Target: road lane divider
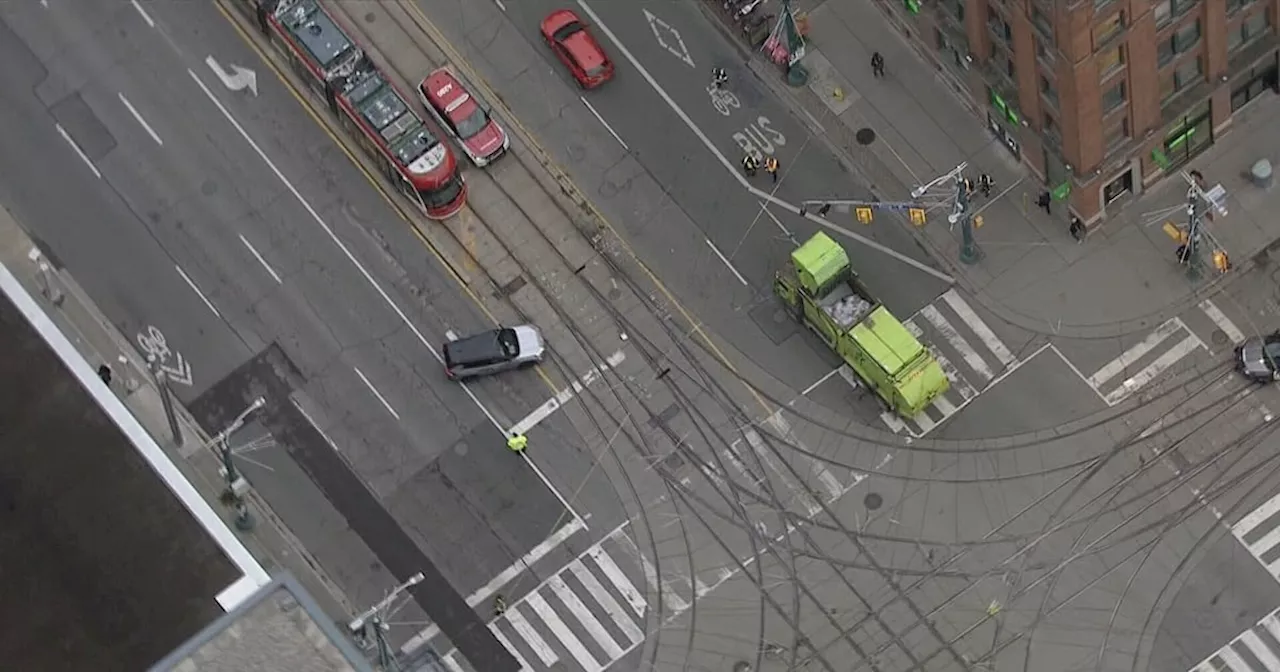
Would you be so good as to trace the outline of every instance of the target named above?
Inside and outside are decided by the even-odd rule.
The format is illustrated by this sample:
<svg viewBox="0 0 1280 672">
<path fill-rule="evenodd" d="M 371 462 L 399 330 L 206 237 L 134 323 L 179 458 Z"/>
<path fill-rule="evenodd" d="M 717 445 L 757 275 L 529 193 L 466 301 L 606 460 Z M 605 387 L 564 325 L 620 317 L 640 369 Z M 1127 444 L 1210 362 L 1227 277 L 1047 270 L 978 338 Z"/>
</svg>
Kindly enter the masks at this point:
<svg viewBox="0 0 1280 672">
<path fill-rule="evenodd" d="M 579 99 L 604 127 L 610 134 L 622 147 L 626 151 L 630 151 L 628 146 L 620 136 L 595 108 L 585 98 L 580 96 Z"/>
<path fill-rule="evenodd" d="M 79 157 L 89 168 L 98 179 L 102 179 L 102 174 L 92 161 L 78 144 L 59 123 L 55 123 L 55 129 Z"/>
<path fill-rule="evenodd" d="M 239 238 L 252 255 L 264 268 L 269 274 L 278 284 L 282 284 L 282 279 L 278 274 L 265 259 L 262 255 L 243 234 L 239 234 Z"/>
<path fill-rule="evenodd" d="M 118 98 L 136 120 L 158 145 L 163 146 L 163 141 L 156 132 L 140 113 L 122 92 L 118 92 Z"/>
<path fill-rule="evenodd" d="M 525 434 L 579 394 L 588 386 L 600 378 L 605 370 L 615 368 L 626 359 L 624 352 L 620 350 L 607 357 L 603 365 L 594 367 L 581 376 L 570 385 L 553 396 L 525 417 L 516 423 L 507 430 L 507 436 Z"/>
<path fill-rule="evenodd" d="M 377 388 L 361 370 L 357 367 L 352 367 L 355 373 L 368 389 L 387 411 L 398 421 L 400 420 L 400 415 Z"/>
<path fill-rule="evenodd" d="M 191 277 L 179 266 L 175 265 L 175 269 L 185 282 L 194 292 L 214 315 L 221 319 L 220 313 L 210 300 L 200 289 Z"/>
</svg>

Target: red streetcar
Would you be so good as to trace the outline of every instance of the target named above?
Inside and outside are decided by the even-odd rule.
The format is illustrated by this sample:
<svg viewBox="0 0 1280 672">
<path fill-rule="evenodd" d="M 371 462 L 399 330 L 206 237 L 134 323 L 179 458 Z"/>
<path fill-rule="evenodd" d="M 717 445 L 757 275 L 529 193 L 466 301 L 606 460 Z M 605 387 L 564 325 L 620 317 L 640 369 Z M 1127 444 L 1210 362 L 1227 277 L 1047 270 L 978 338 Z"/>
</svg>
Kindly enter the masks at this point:
<svg viewBox="0 0 1280 672">
<path fill-rule="evenodd" d="M 379 164 L 383 172 L 405 196 L 417 204 L 431 219 L 445 219 L 457 213 L 465 204 L 466 186 L 454 156 L 432 123 L 419 118 L 393 84 L 315 0 L 258 0 L 257 10 L 260 25 L 296 70 L 318 94 L 322 95 L 343 126 Z"/>
</svg>

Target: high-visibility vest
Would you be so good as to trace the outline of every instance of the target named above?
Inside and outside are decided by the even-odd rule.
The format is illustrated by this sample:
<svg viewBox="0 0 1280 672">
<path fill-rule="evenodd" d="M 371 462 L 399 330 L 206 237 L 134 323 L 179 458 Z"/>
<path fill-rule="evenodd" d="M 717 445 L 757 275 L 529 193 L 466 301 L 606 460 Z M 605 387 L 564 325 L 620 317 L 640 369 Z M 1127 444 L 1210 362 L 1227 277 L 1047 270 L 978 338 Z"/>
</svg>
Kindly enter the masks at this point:
<svg viewBox="0 0 1280 672">
<path fill-rule="evenodd" d="M 509 449 L 515 452 L 520 452 L 524 450 L 527 445 L 528 440 L 524 435 L 520 434 L 521 435 L 515 435 L 509 438 L 507 442 Z"/>
</svg>

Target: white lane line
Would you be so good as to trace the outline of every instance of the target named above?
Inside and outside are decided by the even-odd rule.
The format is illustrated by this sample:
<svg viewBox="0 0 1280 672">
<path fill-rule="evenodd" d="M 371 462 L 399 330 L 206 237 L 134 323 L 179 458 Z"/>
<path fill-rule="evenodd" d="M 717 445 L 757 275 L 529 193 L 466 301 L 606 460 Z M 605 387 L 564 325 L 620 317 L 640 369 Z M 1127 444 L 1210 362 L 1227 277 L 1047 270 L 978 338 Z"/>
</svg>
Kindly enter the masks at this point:
<svg viewBox="0 0 1280 672">
<path fill-rule="evenodd" d="M 635 586 L 616 563 L 601 547 L 597 545 L 588 550 L 588 554 L 604 574 L 615 587 L 638 617 L 643 618 L 647 607 L 647 603 L 643 595 Z"/>
<path fill-rule="evenodd" d="M 1132 365 L 1181 328 L 1178 322 L 1170 320 L 1162 324 L 1144 339 L 1104 366 L 1094 374 L 1086 379 L 1089 384 L 1097 388 Z"/>
<path fill-rule="evenodd" d="M 178 273 L 204 303 L 217 317 L 221 319 L 221 314 L 195 283 L 180 266 L 175 265 L 175 268 Z"/>
<path fill-rule="evenodd" d="M 800 396 L 806 396 L 811 392 L 833 376 L 838 374 L 846 366 L 843 365 L 832 370 L 807 387 L 802 391 Z"/>
<path fill-rule="evenodd" d="M 1133 376 L 1125 380 L 1122 385 L 1106 395 L 1105 399 L 1108 404 L 1114 406 L 1151 381 L 1182 358 L 1190 354 L 1202 346 L 1198 338 L 1192 336 L 1185 339 L 1163 354 L 1153 362 Z"/>
<path fill-rule="evenodd" d="M 137 0 L 130 0 L 131 3 L 142 17 L 149 27 L 154 28 L 156 23 L 153 20 Z"/>
<path fill-rule="evenodd" d="M 599 113 L 585 98 L 580 96 L 580 100 L 622 147 L 629 152 L 629 148 L 618 134 L 605 120 Z"/>
<path fill-rule="evenodd" d="M 571 400 L 599 378 L 605 369 L 613 368 L 621 364 L 625 359 L 625 353 L 620 350 L 607 357 L 604 367 L 594 367 L 582 376 L 569 387 L 559 392 L 507 430 L 507 435 L 524 434 Z"/>
<path fill-rule="evenodd" d="M 282 284 L 282 279 L 268 263 L 265 259 L 247 239 L 244 235 L 239 235 L 240 239 L 250 252 L 278 284 Z"/>
<path fill-rule="evenodd" d="M 980 317 L 976 313 L 959 295 L 953 288 L 943 294 L 943 299 L 961 319 L 979 338 L 1004 366 L 1009 366 L 1015 361 L 1015 357 Z"/>
<path fill-rule="evenodd" d="M 159 136 L 127 98 L 122 93 L 118 93 L 119 99 L 134 117 L 136 120 L 153 139 L 159 145 L 163 146 L 163 142 Z"/>
<path fill-rule="evenodd" d="M 570 571 L 586 589 L 595 601 L 604 609 L 611 619 L 626 636 L 632 644 L 637 644 L 644 640 L 644 633 L 628 615 L 622 607 L 587 568 L 580 560 L 575 560 L 567 566 Z"/>
<path fill-rule="evenodd" d="M 495 621 L 488 626 L 491 632 L 504 648 L 516 659 L 519 666 L 519 672 L 531 672 L 532 668 L 518 650 L 506 636 L 502 632 Z"/>
<path fill-rule="evenodd" d="M 947 342 L 959 352 L 967 365 L 983 379 L 983 383 L 992 379 L 994 374 L 979 354 L 958 331 L 945 318 L 931 303 L 921 310 L 921 315 L 939 331 Z"/>
<path fill-rule="evenodd" d="M 714 253 L 744 286 L 748 286 L 748 283 L 745 279 L 723 254 L 709 238 L 705 238 L 706 242 Z"/>
<path fill-rule="evenodd" d="M 496 5 L 498 6 L 501 11 L 505 12 L 508 10 L 502 1 L 503 0 L 494 0 Z"/>
<path fill-rule="evenodd" d="M 359 261 L 347 246 L 336 234 L 260 147 L 193 70 L 188 69 L 188 73 L 207 97 L 233 126 L 295 198 L 372 287 L 379 296 L 416 338 L 431 354 L 441 366 L 445 364 L 440 349 L 433 346 L 406 314 Z M 522 452 L 525 461 L 544 485 L 574 517 L 584 521 L 565 497 L 532 461 L 526 452 Z M 458 383 L 468 397 L 498 431 L 504 431 L 504 426 L 487 406 L 482 403 L 468 384 Z"/>
<path fill-rule="evenodd" d="M 800 213 L 798 207 L 752 185 L 740 172 L 736 164 L 728 159 L 659 84 L 647 70 L 584 0 L 575 0 L 591 19 L 594 24 L 608 37 L 662 99 L 714 156 L 731 176 L 750 193 L 760 199 L 780 206 L 790 211 Z M 805 218 L 819 225 L 849 238 L 869 248 L 874 249 L 914 268 L 948 283 L 955 283 L 955 278 L 909 256 L 862 235 L 834 224 L 827 220 L 812 213 L 805 213 Z"/>
<path fill-rule="evenodd" d="M 102 175 L 90 159 L 79 146 L 71 137 L 60 124 L 55 123 L 55 127 L 57 131 L 72 148 L 75 152 L 94 174 L 97 178 L 101 179 Z"/>
<path fill-rule="evenodd" d="M 510 607 L 505 613 L 506 618 L 520 636 L 530 647 L 546 667 L 550 667 L 559 661 L 557 654 L 543 639 L 517 607 Z"/>
<path fill-rule="evenodd" d="M 577 518 L 573 518 L 565 525 L 554 532 L 527 553 L 480 588 L 466 598 L 467 605 L 474 608 L 487 599 L 522 573 L 527 570 L 575 533 L 586 529 L 585 524 Z M 412 652 L 436 637 L 440 632 L 438 625 L 430 624 L 401 646 L 402 653 Z"/>
<path fill-rule="evenodd" d="M 794 240 L 794 236 L 792 232 L 785 227 L 774 213 L 771 212 L 768 207 L 768 203 L 761 202 L 760 206 L 762 210 L 775 224 L 787 237 Z"/>
<path fill-rule="evenodd" d="M 568 651 L 581 667 L 590 672 L 597 672 L 602 667 L 576 636 L 552 609 L 548 603 L 537 593 L 532 593 L 526 597 L 526 602 L 537 614 L 552 633 Z"/>
<path fill-rule="evenodd" d="M 400 416 L 397 411 L 393 408 L 387 400 L 358 367 L 353 367 L 353 370 L 366 386 L 380 402 L 390 414 L 396 418 L 396 420 L 400 420 Z"/>
<path fill-rule="evenodd" d="M 616 643 L 600 621 L 596 619 L 592 612 L 570 588 L 567 583 L 558 575 L 554 575 L 547 585 L 593 639 L 597 642 L 611 660 L 622 657 L 623 653 L 622 647 Z"/>
<path fill-rule="evenodd" d="M 446 339 L 451 342 L 459 339 L 457 333 L 452 330 L 446 330 L 445 335 Z"/>
<path fill-rule="evenodd" d="M 1238 345 L 1242 343 L 1246 340 L 1242 331 L 1209 299 L 1205 299 L 1198 305 L 1201 309 L 1228 337 L 1233 344 Z"/>
</svg>

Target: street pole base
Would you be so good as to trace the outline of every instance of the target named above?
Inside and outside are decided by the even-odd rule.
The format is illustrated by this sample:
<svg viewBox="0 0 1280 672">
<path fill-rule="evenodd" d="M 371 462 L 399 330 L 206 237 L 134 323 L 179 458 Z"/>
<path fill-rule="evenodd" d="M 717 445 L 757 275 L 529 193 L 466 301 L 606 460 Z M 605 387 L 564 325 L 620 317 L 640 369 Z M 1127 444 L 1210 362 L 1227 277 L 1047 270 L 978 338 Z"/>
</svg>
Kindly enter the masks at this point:
<svg viewBox="0 0 1280 672">
<path fill-rule="evenodd" d="M 254 529 L 256 522 L 253 516 L 247 509 L 237 512 L 234 521 L 234 525 L 237 530 L 241 532 L 248 532 Z"/>
<path fill-rule="evenodd" d="M 966 265 L 973 265 L 980 261 L 984 256 L 981 250 L 976 245 L 962 246 L 959 255 L 959 260 Z"/>
</svg>

